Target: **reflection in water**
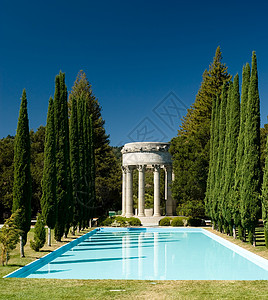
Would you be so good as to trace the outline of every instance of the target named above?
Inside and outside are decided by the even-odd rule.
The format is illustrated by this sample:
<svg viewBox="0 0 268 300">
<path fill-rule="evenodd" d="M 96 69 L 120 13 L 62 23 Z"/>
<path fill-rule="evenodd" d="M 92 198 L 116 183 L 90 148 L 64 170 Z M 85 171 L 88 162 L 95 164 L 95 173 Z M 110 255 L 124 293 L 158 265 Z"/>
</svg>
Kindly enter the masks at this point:
<svg viewBox="0 0 268 300">
<path fill-rule="evenodd" d="M 159 250 L 158 237 L 159 233 L 157 232 L 155 232 L 154 235 L 154 275 L 157 276 L 158 276 L 158 271 L 159 273 L 158 267 L 159 269 L 158 260 L 159 254 Z"/>
<path fill-rule="evenodd" d="M 143 277 L 143 262 L 142 255 L 143 257 L 142 248 L 143 235 L 145 234 L 141 233 L 140 234 L 138 238 L 138 255 L 139 259 L 138 264 L 138 271 L 139 279 L 142 279 Z"/>
</svg>

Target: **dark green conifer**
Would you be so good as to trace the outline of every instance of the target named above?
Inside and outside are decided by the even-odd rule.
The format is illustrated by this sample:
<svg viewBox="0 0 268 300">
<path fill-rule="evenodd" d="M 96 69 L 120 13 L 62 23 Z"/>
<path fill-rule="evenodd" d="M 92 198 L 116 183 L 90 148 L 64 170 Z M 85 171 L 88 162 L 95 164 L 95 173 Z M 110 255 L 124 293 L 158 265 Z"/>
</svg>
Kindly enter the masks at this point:
<svg viewBox="0 0 268 300">
<path fill-rule="evenodd" d="M 243 229 L 241 224 L 240 201 L 240 193 L 241 181 L 242 171 L 244 160 L 245 135 L 245 126 L 247 110 L 248 100 L 248 92 L 250 80 L 250 66 L 248 63 L 243 67 L 242 78 L 242 91 L 241 95 L 240 118 L 240 124 L 237 149 L 236 160 L 235 181 L 233 192 L 233 216 L 234 224 L 238 229 L 238 234 L 240 239 L 244 239 Z"/>
<path fill-rule="evenodd" d="M 226 106 L 225 119 L 226 129 L 225 127 L 224 147 L 222 160 L 222 164 L 221 177 L 217 180 L 220 180 L 219 202 L 219 210 L 221 213 L 223 227 L 226 234 L 229 234 L 229 227 L 228 223 L 226 219 L 226 196 L 227 192 L 225 188 L 227 171 L 228 163 L 228 156 L 229 148 L 228 150 L 229 140 L 228 130 L 230 118 L 230 108 L 232 100 L 233 86 L 233 82 L 230 82 L 228 90 L 227 102 Z"/>
<path fill-rule="evenodd" d="M 56 163 L 55 140 L 54 117 L 54 112 L 53 99 L 50 97 L 47 117 L 46 132 L 45 136 L 44 159 L 44 166 L 42 182 L 42 193 L 41 204 L 42 214 L 44 218 L 45 223 L 48 227 L 48 245 L 51 246 L 51 229 L 54 229 L 56 223 L 57 213 L 57 204 L 56 187 L 57 183 L 56 170 Z"/>
<path fill-rule="evenodd" d="M 219 231 L 222 231 L 223 220 L 222 219 L 221 203 L 220 200 L 222 184 L 223 180 L 222 176 L 222 172 L 224 153 L 224 149 L 226 129 L 226 111 L 228 92 L 228 84 L 225 82 L 222 89 L 219 116 L 219 138 L 218 149 L 217 162 L 215 176 L 215 186 L 213 196 L 213 207 L 212 205 L 213 213 L 213 218 L 217 223 Z"/>
<path fill-rule="evenodd" d="M 30 241 L 30 245 L 33 250 L 37 252 L 44 246 L 46 237 L 45 224 L 45 222 L 43 216 L 40 214 L 38 214 L 37 219 L 34 230 L 34 240 L 32 240 Z"/>
<path fill-rule="evenodd" d="M 218 122 L 217 115 L 219 104 L 219 97 L 215 97 L 213 101 L 212 107 L 211 122 L 210 137 L 211 135 L 210 142 L 210 153 L 209 168 L 206 193 L 205 204 L 206 215 L 212 218 L 212 209 L 213 197 L 215 182 L 215 172 L 217 159 L 218 147 Z"/>
<path fill-rule="evenodd" d="M 13 206 L 12 208 L 13 212 L 19 210 L 17 221 L 17 227 L 21 230 L 22 234 L 21 239 L 21 257 L 24 257 L 24 246 L 27 240 L 27 234 L 30 229 L 31 221 L 31 199 L 32 195 L 31 180 L 30 159 L 30 155 L 31 151 L 30 146 L 29 125 L 27 109 L 27 101 L 26 92 L 24 88 L 22 96 L 19 116 L 17 130 L 15 139 L 14 160 L 14 174 L 13 197 Z"/>
<path fill-rule="evenodd" d="M 80 189 L 80 177 L 79 154 L 79 140 L 78 127 L 77 106 L 77 102 L 75 98 L 74 98 L 72 102 L 71 110 L 70 123 L 70 163 L 71 167 L 72 183 L 73 189 L 74 209 L 74 213 L 72 223 L 75 229 L 79 221 L 80 207 L 79 202 L 77 197 L 77 193 Z"/>
<path fill-rule="evenodd" d="M 245 129 L 244 159 L 242 171 L 240 192 L 241 200 L 241 219 L 243 227 L 248 230 L 248 236 L 250 243 L 255 244 L 255 229 L 258 219 L 260 207 L 259 199 L 261 179 L 260 156 L 260 104 L 258 87 L 257 61 L 255 52 L 253 52 L 252 59 L 252 64 L 250 81 L 248 93 L 248 102 L 246 114 Z"/>
<path fill-rule="evenodd" d="M 72 196 L 71 191 L 72 185 L 71 180 L 70 169 L 69 146 L 69 130 L 68 119 L 67 96 L 67 89 L 65 83 L 65 74 L 61 72 L 56 76 L 55 83 L 54 108 L 55 125 L 56 147 L 56 158 L 57 180 L 57 204 L 58 208 L 57 213 L 57 219 L 55 227 L 55 240 L 60 241 L 64 232 L 65 234 L 70 225 L 70 221 L 73 216 Z"/>
<path fill-rule="evenodd" d="M 224 196 L 223 201 L 223 209 L 226 231 L 228 231 L 231 235 L 233 231 L 233 213 L 234 201 L 233 192 L 235 181 L 234 183 L 234 178 L 236 166 L 236 158 L 238 139 L 240 124 L 240 103 L 239 82 L 239 78 L 237 74 L 234 78 L 233 85 L 231 91 L 231 95 L 230 102 L 228 106 L 228 119 L 226 135 L 226 152 L 225 179 L 223 191 Z M 226 228 L 229 227 L 229 230 Z"/>
<path fill-rule="evenodd" d="M 268 156 L 266 156 L 264 172 L 263 176 L 262 191 L 262 217 L 264 226 L 265 244 L 267 249 L 268 247 Z M 267 136 L 266 149 L 266 153 L 268 153 L 268 138 Z"/>
</svg>

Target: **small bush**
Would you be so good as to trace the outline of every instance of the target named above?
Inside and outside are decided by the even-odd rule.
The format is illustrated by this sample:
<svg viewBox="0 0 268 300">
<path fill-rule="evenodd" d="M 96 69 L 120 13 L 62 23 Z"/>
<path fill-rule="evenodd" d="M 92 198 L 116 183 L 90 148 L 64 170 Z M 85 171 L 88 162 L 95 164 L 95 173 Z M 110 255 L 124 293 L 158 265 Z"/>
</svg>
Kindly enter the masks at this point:
<svg viewBox="0 0 268 300">
<path fill-rule="evenodd" d="M 126 224 L 127 220 L 127 218 L 120 216 L 116 216 L 115 218 L 115 222 L 119 224 L 121 228 L 122 227 L 124 227 L 128 224 Z"/>
<path fill-rule="evenodd" d="M 164 217 L 164 218 L 160 220 L 159 225 L 162 226 L 170 226 L 170 222 L 171 218 L 167 217 Z"/>
<path fill-rule="evenodd" d="M 127 218 L 126 220 L 129 224 L 131 226 L 141 226 L 141 221 L 139 219 L 134 217 L 129 217 L 131 218 Z"/>
<path fill-rule="evenodd" d="M 202 219 L 194 218 L 190 217 L 188 220 L 188 225 L 191 226 L 195 227 L 202 226 Z"/>
<path fill-rule="evenodd" d="M 173 219 L 171 223 L 171 226 L 176 227 L 186 226 L 187 224 L 187 218 L 183 217 L 177 217 L 173 218 Z"/>
<path fill-rule="evenodd" d="M 30 246 L 33 250 L 37 252 L 43 247 L 45 243 L 46 237 L 45 225 L 44 220 L 41 214 L 38 214 L 38 216 L 36 224 L 34 230 L 34 238 L 33 242 L 31 239 L 30 244 Z"/>
<path fill-rule="evenodd" d="M 100 225 L 103 226 L 112 226 L 110 225 L 114 222 L 114 218 L 112 217 L 107 217 L 106 219 L 102 221 Z"/>
</svg>

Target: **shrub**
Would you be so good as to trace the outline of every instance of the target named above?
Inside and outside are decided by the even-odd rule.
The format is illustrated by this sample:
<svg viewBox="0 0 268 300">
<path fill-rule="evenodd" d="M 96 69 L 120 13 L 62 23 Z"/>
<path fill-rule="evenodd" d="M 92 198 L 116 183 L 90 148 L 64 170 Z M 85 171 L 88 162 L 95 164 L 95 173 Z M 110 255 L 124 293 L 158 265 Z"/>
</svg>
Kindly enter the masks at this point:
<svg viewBox="0 0 268 300">
<path fill-rule="evenodd" d="M 127 223 L 126 225 L 127 218 L 120 216 L 116 216 L 115 218 L 115 222 L 119 224 L 121 228 L 121 225 L 123 227 L 127 225 Z"/>
<path fill-rule="evenodd" d="M 16 226 L 16 218 L 18 218 L 19 209 L 16 212 L 12 214 L 10 218 L 6 220 L 0 232 L 0 240 L 1 258 L 1 262 L 3 266 L 6 262 L 6 266 L 10 257 L 10 251 L 14 250 L 15 249 L 18 242 L 19 242 L 19 238 L 22 233 Z"/>
<path fill-rule="evenodd" d="M 160 226 L 170 226 L 170 222 L 171 218 L 167 217 L 165 217 L 161 219 L 159 223 Z"/>
<path fill-rule="evenodd" d="M 107 217 L 106 219 L 102 221 L 100 225 L 103 226 L 111 226 L 111 225 L 114 221 L 114 217 Z"/>
<path fill-rule="evenodd" d="M 34 230 L 34 240 L 32 241 L 31 239 L 30 244 L 30 245 L 33 250 L 37 252 L 43 247 L 45 243 L 46 237 L 45 225 L 43 217 L 41 214 L 38 214 L 38 216 L 36 224 Z"/>
<path fill-rule="evenodd" d="M 183 217 L 177 217 L 173 218 L 173 219 L 171 223 L 171 226 L 176 227 L 186 226 L 187 224 L 187 218 Z"/>
<path fill-rule="evenodd" d="M 134 217 L 129 217 L 131 218 L 127 218 L 126 220 L 129 224 L 131 226 L 141 226 L 141 221 L 139 219 Z"/>
<path fill-rule="evenodd" d="M 193 218 L 191 216 L 188 220 L 188 225 L 190 226 L 197 227 L 202 225 L 202 219 L 197 218 Z"/>
</svg>

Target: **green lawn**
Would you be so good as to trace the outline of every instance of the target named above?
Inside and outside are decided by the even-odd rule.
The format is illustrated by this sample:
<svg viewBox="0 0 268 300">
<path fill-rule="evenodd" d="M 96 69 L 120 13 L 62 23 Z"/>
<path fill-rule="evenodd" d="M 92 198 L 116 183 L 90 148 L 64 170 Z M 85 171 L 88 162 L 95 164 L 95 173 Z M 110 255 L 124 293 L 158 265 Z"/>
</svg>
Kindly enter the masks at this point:
<svg viewBox="0 0 268 300">
<path fill-rule="evenodd" d="M 66 280 L 44 279 L 24 279 L 10 278 L 6 279 L 0 278 L 0 299 L 85 299 L 170 299 L 258 299 L 268 299 L 268 285 L 267 281 L 152 281 L 118 280 Z M 77 236 L 71 236 L 60 243 L 53 242 L 52 247 L 44 247 L 41 252 L 37 253 L 31 250 L 28 242 L 25 248 L 26 258 L 20 258 L 18 248 L 12 252 L 9 266 L 0 267 L 0 275 L 1 277 L 22 266 L 48 253 L 76 237 Z M 257 247 L 255 248 L 250 245 L 214 231 L 213 232 L 243 247 L 264 257 L 268 258 L 268 250 L 264 247 L 261 228 L 258 233 Z M 29 234 L 29 239 L 33 238 L 32 230 Z"/>
</svg>

